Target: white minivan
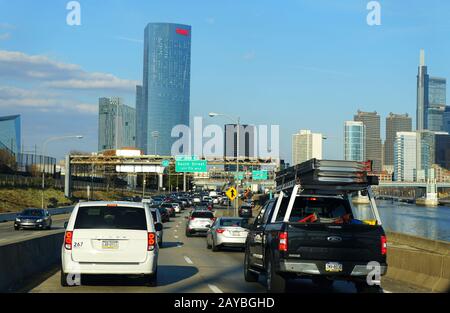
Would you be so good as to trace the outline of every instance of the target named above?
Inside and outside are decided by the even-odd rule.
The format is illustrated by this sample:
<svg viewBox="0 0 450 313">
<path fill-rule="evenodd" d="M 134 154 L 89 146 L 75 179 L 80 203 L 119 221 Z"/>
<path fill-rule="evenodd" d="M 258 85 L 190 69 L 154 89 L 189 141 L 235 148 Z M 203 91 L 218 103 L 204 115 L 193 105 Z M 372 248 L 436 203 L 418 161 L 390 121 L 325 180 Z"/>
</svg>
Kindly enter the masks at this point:
<svg viewBox="0 0 450 313">
<path fill-rule="evenodd" d="M 61 286 L 74 286 L 74 275 L 91 275 L 133 275 L 145 277 L 147 286 L 156 286 L 157 282 L 158 245 L 156 233 L 162 230 L 162 224 L 154 222 L 150 208 L 143 203 L 121 202 L 84 202 L 76 205 L 67 224 L 62 251 Z"/>
</svg>

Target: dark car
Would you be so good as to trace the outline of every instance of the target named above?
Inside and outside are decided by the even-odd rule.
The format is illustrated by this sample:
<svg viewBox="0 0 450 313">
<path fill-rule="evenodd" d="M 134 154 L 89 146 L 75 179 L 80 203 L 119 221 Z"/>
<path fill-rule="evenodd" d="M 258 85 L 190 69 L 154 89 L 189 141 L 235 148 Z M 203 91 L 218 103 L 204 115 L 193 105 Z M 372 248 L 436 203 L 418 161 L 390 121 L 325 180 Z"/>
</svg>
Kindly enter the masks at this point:
<svg viewBox="0 0 450 313">
<path fill-rule="evenodd" d="M 246 205 L 242 205 L 239 209 L 239 217 L 248 218 L 252 218 L 253 214 L 252 213 L 252 206 L 248 204 L 244 204 Z"/>
<path fill-rule="evenodd" d="M 167 209 L 162 207 L 158 207 L 158 209 L 160 212 L 162 220 L 163 223 L 170 222 L 170 215 Z"/>
<path fill-rule="evenodd" d="M 176 217 L 175 209 L 174 209 L 172 204 L 170 203 L 164 203 L 159 207 L 166 209 L 168 212 L 170 217 Z"/>
<path fill-rule="evenodd" d="M 19 213 L 15 219 L 14 228 L 15 230 L 24 229 L 51 229 L 52 224 L 52 220 L 51 216 L 47 210 L 41 209 L 26 209 Z"/>
</svg>

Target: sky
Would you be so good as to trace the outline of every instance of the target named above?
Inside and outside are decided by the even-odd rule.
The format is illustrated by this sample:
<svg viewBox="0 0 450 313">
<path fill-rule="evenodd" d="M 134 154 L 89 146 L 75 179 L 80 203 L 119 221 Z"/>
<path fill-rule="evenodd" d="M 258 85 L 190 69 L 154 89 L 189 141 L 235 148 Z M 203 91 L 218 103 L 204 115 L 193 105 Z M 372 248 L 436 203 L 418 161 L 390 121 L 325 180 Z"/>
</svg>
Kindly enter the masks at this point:
<svg viewBox="0 0 450 313">
<path fill-rule="evenodd" d="M 79 0 L 81 7 L 81 26 L 69 26 L 66 22 L 68 1 L 56 0 L 39 1 L 15 0 L 0 0 L 0 115 L 22 114 L 22 140 L 25 151 L 40 151 L 45 138 L 63 135 L 83 135 L 84 139 L 53 142 L 48 147 L 49 154 L 60 159 L 71 150 L 92 151 L 97 150 L 98 97 L 121 96 L 130 107 L 135 105 L 135 85 L 143 80 L 143 35 L 145 26 L 151 22 L 172 22 L 192 25 L 191 116 L 203 116 L 206 122 L 226 123 L 226 121 L 209 121 L 208 112 L 215 111 L 241 117 L 243 123 L 259 125 L 280 125 L 281 157 L 291 160 L 291 135 L 301 129 L 310 129 L 328 136 L 324 146 L 324 158 L 339 159 L 343 157 L 343 122 L 352 119 L 357 110 L 376 111 L 381 115 L 383 131 L 385 117 L 390 112 L 411 114 L 415 125 L 416 79 L 420 48 L 425 49 L 429 74 L 450 79 L 450 21 L 448 17 L 450 2 L 445 0 L 411 1 L 381 0 L 381 26 L 369 26 L 366 20 L 369 13 L 366 0 L 281 0 L 231 0 L 227 1 L 205 0 Z"/>
</svg>

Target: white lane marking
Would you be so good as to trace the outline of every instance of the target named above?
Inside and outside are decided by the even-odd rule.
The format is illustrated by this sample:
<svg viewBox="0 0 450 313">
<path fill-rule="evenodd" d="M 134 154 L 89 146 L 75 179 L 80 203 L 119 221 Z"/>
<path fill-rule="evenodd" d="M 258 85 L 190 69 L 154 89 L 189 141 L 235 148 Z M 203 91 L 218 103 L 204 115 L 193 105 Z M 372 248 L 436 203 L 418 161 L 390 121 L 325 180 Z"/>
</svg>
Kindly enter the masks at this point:
<svg viewBox="0 0 450 313">
<path fill-rule="evenodd" d="M 174 232 L 178 232 L 179 231 L 175 229 Z"/>
<path fill-rule="evenodd" d="M 176 248 L 182 248 L 182 245 L 180 244 L 176 246 L 178 247 Z"/>
<path fill-rule="evenodd" d="M 214 292 L 212 293 L 220 294 L 218 293 L 222 293 L 224 292 L 217 287 L 217 286 L 209 284 L 208 287 Z"/>
<path fill-rule="evenodd" d="M 179 237 L 175 235 L 174 238 L 176 239 L 180 238 Z"/>
<path fill-rule="evenodd" d="M 387 290 L 383 290 L 383 293 L 394 293 L 392 292 Z"/>
<path fill-rule="evenodd" d="M 189 264 L 193 264 L 192 260 L 188 257 L 186 256 L 184 256 L 185 261 Z"/>
</svg>

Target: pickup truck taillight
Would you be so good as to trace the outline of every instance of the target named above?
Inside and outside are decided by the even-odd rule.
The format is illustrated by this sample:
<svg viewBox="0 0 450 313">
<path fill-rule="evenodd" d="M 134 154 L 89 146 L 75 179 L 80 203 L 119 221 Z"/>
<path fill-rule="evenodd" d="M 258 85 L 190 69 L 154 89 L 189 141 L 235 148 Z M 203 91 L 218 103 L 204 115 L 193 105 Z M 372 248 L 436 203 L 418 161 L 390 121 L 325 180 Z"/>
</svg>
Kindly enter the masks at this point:
<svg viewBox="0 0 450 313">
<path fill-rule="evenodd" d="M 280 233 L 279 234 L 279 241 L 278 250 L 280 251 L 287 252 L 288 250 L 288 233 L 286 232 L 282 232 Z"/>
<path fill-rule="evenodd" d="M 153 251 L 155 247 L 156 242 L 155 238 L 156 240 L 156 234 L 152 232 L 149 232 L 148 235 L 148 251 Z"/>
<path fill-rule="evenodd" d="M 67 231 L 65 232 L 64 245 L 66 250 L 72 250 L 73 232 L 74 231 Z"/>
<path fill-rule="evenodd" d="M 387 240 L 386 236 L 382 235 L 384 236 L 381 236 L 381 253 L 382 255 L 386 255 L 387 253 Z"/>
</svg>

